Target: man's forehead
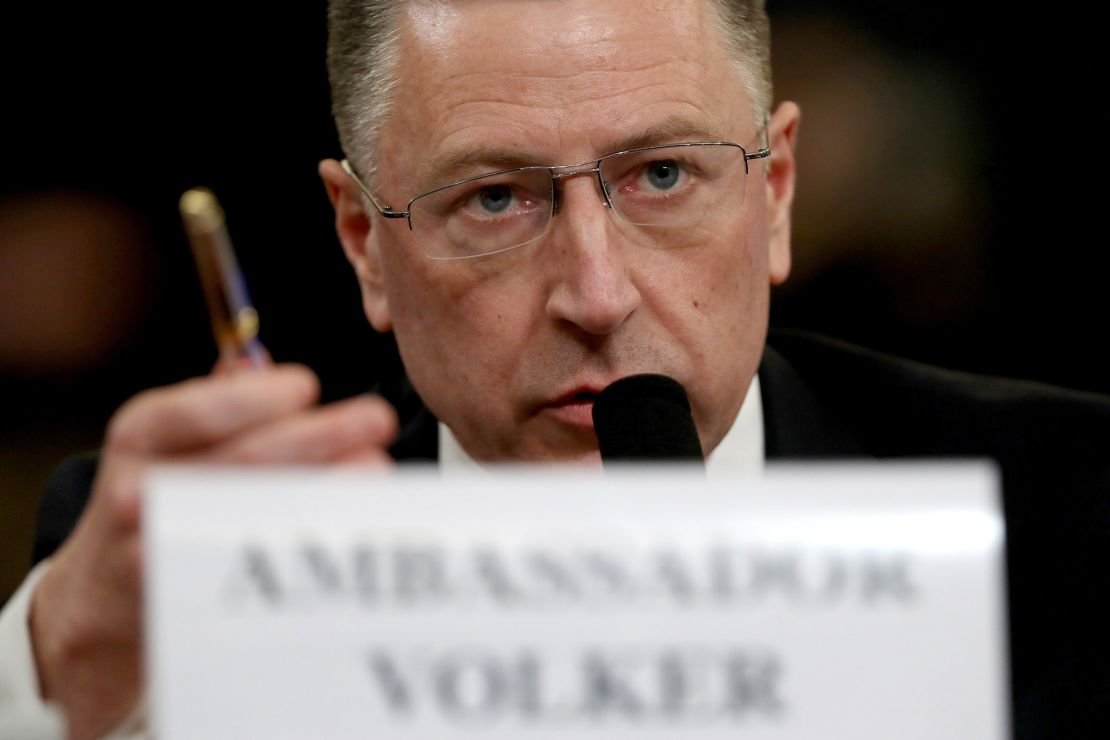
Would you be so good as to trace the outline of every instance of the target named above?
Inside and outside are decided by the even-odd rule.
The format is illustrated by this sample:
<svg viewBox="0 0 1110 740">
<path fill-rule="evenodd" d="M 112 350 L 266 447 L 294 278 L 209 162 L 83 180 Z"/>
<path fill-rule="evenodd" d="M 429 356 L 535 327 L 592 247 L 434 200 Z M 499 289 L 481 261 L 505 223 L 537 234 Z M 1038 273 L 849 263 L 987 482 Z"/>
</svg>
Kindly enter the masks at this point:
<svg viewBox="0 0 1110 740">
<path fill-rule="evenodd" d="M 421 180 L 433 169 L 448 177 L 483 158 L 493 165 L 553 164 L 578 155 L 583 159 L 628 147 L 677 139 L 723 138 L 742 134 L 736 123 L 750 109 L 743 84 L 730 65 L 717 28 L 703 0 L 610 0 L 604 3 L 582 0 L 479 0 L 468 2 L 433 2 L 419 0 L 408 5 L 401 27 L 403 85 L 395 100 L 394 139 L 423 147 L 419 164 Z M 722 75 L 734 76 L 733 84 L 722 83 Z"/>
<path fill-rule="evenodd" d="M 507 39 L 523 50 L 532 41 L 536 47 L 553 51 L 572 51 L 595 46 L 599 48 L 619 35 L 619 31 L 635 16 L 669 16 L 675 25 L 666 30 L 682 32 L 696 27 L 709 10 L 705 0 L 607 0 L 603 2 L 579 0 L 410 0 L 404 5 L 403 26 L 421 45 L 442 50 L 485 29 L 489 38 L 501 35 L 501 24 L 512 22 L 528 28 L 528 34 Z"/>
<path fill-rule="evenodd" d="M 405 5 L 400 26 L 402 49 L 408 51 L 407 60 L 418 64 L 417 70 L 435 68 L 441 72 L 456 69 L 461 76 L 484 73 L 512 74 L 545 71 L 553 81 L 583 72 L 644 69 L 659 63 L 660 57 L 670 55 L 670 61 L 708 64 L 720 58 L 724 51 L 716 28 L 715 17 L 705 0 L 534 0 L 415 0 Z"/>
</svg>

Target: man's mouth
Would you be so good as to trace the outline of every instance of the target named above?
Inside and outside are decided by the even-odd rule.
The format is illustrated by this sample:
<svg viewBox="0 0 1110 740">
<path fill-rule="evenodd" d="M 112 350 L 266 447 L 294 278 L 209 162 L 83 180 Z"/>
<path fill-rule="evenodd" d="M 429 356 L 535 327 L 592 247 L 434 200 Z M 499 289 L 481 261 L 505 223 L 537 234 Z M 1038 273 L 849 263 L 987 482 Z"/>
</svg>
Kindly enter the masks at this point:
<svg viewBox="0 0 1110 740">
<path fill-rule="evenodd" d="M 600 393 L 600 389 L 586 388 L 579 388 L 561 396 L 546 405 L 545 409 L 561 422 L 574 426 L 593 428 L 593 421 L 592 413 L 594 402 Z"/>
</svg>

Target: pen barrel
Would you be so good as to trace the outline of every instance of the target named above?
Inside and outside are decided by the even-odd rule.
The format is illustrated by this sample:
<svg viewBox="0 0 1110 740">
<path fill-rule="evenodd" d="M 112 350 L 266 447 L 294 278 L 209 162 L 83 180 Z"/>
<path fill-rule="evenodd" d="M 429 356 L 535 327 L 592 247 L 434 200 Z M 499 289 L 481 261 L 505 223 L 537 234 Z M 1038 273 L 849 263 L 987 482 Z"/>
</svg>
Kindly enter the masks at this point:
<svg viewBox="0 0 1110 740">
<path fill-rule="evenodd" d="M 251 303 L 244 278 L 237 262 L 225 224 L 223 212 L 212 193 L 204 189 L 189 190 L 181 199 L 181 209 L 183 220 L 198 271 L 221 363 L 247 357 L 253 365 L 265 364 L 265 354 L 258 339 L 259 322 L 257 312 Z"/>
</svg>

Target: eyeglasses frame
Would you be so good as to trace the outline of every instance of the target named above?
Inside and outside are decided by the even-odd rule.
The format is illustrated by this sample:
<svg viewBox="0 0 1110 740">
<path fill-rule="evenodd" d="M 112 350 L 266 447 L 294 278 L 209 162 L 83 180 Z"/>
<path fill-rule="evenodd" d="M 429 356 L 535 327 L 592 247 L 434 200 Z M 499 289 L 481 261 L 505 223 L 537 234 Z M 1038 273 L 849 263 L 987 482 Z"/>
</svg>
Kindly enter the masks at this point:
<svg viewBox="0 0 1110 740">
<path fill-rule="evenodd" d="M 604 198 L 604 206 L 613 209 L 609 189 L 601 176 L 601 163 L 607 159 L 635 153 L 671 148 L 701 146 L 728 146 L 737 148 L 742 152 L 746 177 L 749 173 L 748 161 L 770 157 L 771 149 L 765 145 L 750 154 L 744 146 L 731 142 L 713 141 L 653 145 L 609 153 L 598 158 L 574 164 L 549 166 L 533 165 L 487 172 L 450 183 L 420 194 L 409 200 L 404 211 L 398 211 L 387 205 L 381 205 L 358 176 L 348 159 L 343 159 L 340 163 L 343 170 L 358 186 L 382 217 L 392 219 L 407 219 L 409 230 L 413 231 L 412 216 L 412 205 L 420 199 L 453 187 L 489 177 L 519 172 L 546 170 L 550 173 L 552 181 L 552 217 L 558 212 L 558 200 L 555 186 L 559 180 L 569 177 L 587 174 L 596 174 L 599 186 Z"/>
</svg>

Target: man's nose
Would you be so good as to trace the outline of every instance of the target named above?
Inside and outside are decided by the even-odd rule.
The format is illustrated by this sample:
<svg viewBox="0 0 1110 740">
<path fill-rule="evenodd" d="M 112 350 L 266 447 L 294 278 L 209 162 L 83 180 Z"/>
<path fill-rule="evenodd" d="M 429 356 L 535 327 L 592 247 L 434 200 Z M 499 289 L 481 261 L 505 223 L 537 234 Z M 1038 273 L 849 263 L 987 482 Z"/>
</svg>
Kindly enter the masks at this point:
<svg viewBox="0 0 1110 740">
<path fill-rule="evenodd" d="M 552 271 L 551 289 L 546 306 L 548 315 L 557 320 L 568 322 L 593 335 L 607 335 L 620 327 L 640 306 L 642 296 L 633 281 L 628 260 L 633 246 L 620 234 L 620 228 L 603 203 L 596 178 L 577 176 L 561 181 L 560 208 L 551 226 L 552 231 L 544 248 L 548 269 Z"/>
</svg>

